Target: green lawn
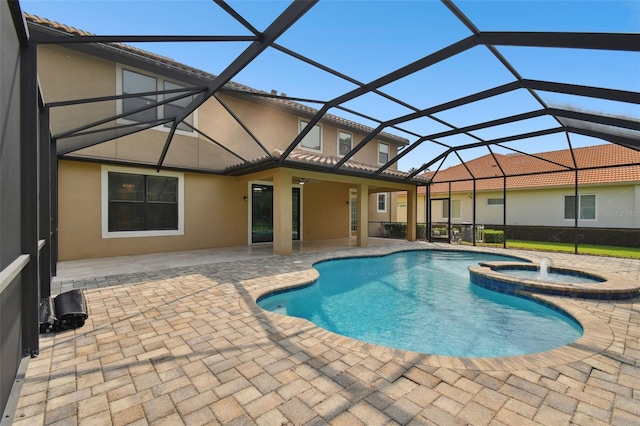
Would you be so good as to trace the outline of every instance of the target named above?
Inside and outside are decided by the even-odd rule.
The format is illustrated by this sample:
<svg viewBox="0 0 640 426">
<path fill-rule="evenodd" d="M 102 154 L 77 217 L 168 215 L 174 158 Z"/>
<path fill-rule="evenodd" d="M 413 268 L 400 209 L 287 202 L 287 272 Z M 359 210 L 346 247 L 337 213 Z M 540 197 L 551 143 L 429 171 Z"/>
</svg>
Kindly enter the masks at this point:
<svg viewBox="0 0 640 426">
<path fill-rule="evenodd" d="M 578 253 L 583 254 L 640 259 L 640 249 L 636 248 L 612 246 L 579 244 L 578 249 Z M 515 248 L 531 250 L 558 252 L 563 252 L 574 253 L 574 243 L 545 242 L 541 242 L 514 240 L 507 240 L 507 248 Z"/>
</svg>

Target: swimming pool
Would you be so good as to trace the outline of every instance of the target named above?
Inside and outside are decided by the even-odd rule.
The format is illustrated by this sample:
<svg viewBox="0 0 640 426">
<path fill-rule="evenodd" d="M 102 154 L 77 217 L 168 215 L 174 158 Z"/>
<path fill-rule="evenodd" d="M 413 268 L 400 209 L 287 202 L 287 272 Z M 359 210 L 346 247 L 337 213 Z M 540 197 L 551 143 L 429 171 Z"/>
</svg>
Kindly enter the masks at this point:
<svg viewBox="0 0 640 426">
<path fill-rule="evenodd" d="M 400 252 L 385 256 L 342 259 L 325 261 L 313 265 L 321 275 L 316 282 L 306 287 L 268 295 L 258 300 L 258 305 L 267 310 L 307 319 L 321 327 L 351 338 L 395 348 L 431 354 L 471 357 L 486 357 L 509 356 L 541 352 L 562 346 L 577 340 L 582 334 L 581 325 L 568 316 L 534 301 L 487 290 L 470 283 L 467 267 L 482 261 L 515 260 L 511 257 L 471 252 L 425 250 Z"/>
</svg>

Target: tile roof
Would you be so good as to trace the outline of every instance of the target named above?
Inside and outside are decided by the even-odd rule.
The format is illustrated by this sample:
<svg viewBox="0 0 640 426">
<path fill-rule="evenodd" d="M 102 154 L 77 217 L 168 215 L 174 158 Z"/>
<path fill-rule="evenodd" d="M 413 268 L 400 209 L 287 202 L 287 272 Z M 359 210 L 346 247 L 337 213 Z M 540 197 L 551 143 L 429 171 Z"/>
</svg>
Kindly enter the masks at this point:
<svg viewBox="0 0 640 426">
<path fill-rule="evenodd" d="M 562 166 L 573 168 L 573 160 L 569 149 L 532 154 L 536 157 L 522 154 L 495 154 L 495 158 L 490 154 L 466 162 L 466 166 L 476 178 L 485 178 L 476 181 L 476 190 L 502 190 L 503 182 L 501 168 L 508 177 L 507 182 L 508 188 L 520 188 L 520 189 L 569 186 L 574 185 L 575 171 L 559 171 L 568 170 Z M 573 149 L 578 169 L 589 169 L 579 171 L 579 184 L 584 185 L 609 184 L 628 182 L 640 183 L 640 152 L 614 144 L 606 144 Z M 437 172 L 429 172 L 422 176 L 431 178 L 435 176 L 431 191 L 439 193 L 448 191 L 448 181 L 459 181 L 472 178 L 464 165 L 460 164 Z M 472 180 L 461 182 L 452 182 L 452 191 L 470 191 L 473 187 Z M 622 164 L 633 164 L 632 166 L 614 167 Z M 495 176 L 497 179 L 486 179 Z M 420 188 L 422 193 L 425 188 Z M 613 166 L 609 168 L 600 167 Z"/>
<path fill-rule="evenodd" d="M 121 43 L 99 43 L 138 56 L 159 62 L 198 77 L 211 80 L 217 77 L 205 71 L 185 65 L 170 58 L 141 49 Z M 25 13 L 25 17 L 28 23 L 58 31 L 75 36 L 94 36 L 92 33 L 30 14 Z M 273 102 L 299 113 L 310 117 L 316 114 L 318 110 L 282 97 L 266 97 L 267 102 Z M 330 122 L 338 126 L 343 126 L 366 134 L 370 133 L 375 129 L 331 114 L 325 114 L 321 121 Z M 251 94 L 270 95 L 269 93 L 230 81 L 225 86 L 226 92 Z M 378 133 L 378 138 L 400 145 L 406 145 L 410 142 L 405 138 L 385 132 Z"/>
<path fill-rule="evenodd" d="M 293 149 L 285 161 L 292 163 L 298 163 L 311 164 L 329 169 L 336 165 L 342 158 L 335 156 L 328 156 L 299 149 Z M 341 167 L 341 169 L 355 172 L 372 173 L 378 170 L 379 166 L 372 165 L 355 161 L 349 158 Z M 228 172 L 245 168 L 251 164 L 257 164 L 269 161 L 270 157 L 264 156 L 254 160 L 249 163 L 239 163 L 224 170 Z M 392 177 L 397 179 L 409 177 L 409 173 L 388 168 L 380 174 L 383 176 Z M 283 150 L 276 149 L 271 153 L 274 159 L 279 159 L 283 153 Z M 429 181 L 423 176 L 417 176 L 411 179 L 412 182 L 419 181 L 426 183 Z"/>
</svg>

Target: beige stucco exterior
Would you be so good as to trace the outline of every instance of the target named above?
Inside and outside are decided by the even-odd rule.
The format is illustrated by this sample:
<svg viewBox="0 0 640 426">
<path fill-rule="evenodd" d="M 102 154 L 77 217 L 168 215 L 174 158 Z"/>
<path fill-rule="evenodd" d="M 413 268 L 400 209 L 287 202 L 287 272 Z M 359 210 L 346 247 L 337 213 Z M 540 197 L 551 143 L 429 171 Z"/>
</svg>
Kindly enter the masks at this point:
<svg viewBox="0 0 640 426">
<path fill-rule="evenodd" d="M 174 251 L 240 245 L 246 244 L 247 226 L 247 203 L 242 199 L 246 192 L 246 185 L 235 178 L 215 176 L 195 173 L 184 173 L 185 196 L 184 217 L 184 236 L 120 238 L 102 238 L 101 164 L 61 160 L 59 164 L 59 252 L 60 260 L 66 260 L 170 251 Z M 132 168 L 131 172 L 140 172 L 140 169 Z M 225 223 L 233 223 L 233 226 L 224 226 Z M 148 173 L 153 174 L 154 170 L 148 169 Z"/>
<path fill-rule="evenodd" d="M 218 247 L 236 246 L 248 244 L 250 205 L 244 198 L 249 195 L 249 185 L 253 182 L 271 182 L 276 187 L 279 178 L 282 185 L 289 184 L 301 176 L 311 180 L 302 187 L 301 238 L 308 241 L 350 237 L 349 189 L 365 186 L 368 192 L 371 183 L 381 184 L 371 179 L 358 179 L 315 172 L 298 171 L 282 168 L 240 177 L 219 176 L 208 174 L 184 172 L 184 235 L 122 238 L 104 238 L 102 219 L 104 213 L 101 181 L 103 169 L 112 167 L 90 162 L 71 160 L 60 160 L 59 166 L 59 260 L 67 260 Z M 282 199 L 274 215 L 280 222 L 274 220 L 274 234 L 291 235 L 291 211 L 283 206 L 291 206 L 290 189 L 289 197 Z M 118 167 L 119 171 L 154 175 L 155 170 L 151 168 L 129 167 Z M 287 241 L 279 241 L 277 248 L 274 240 L 274 250 L 290 251 L 291 238 Z M 409 185 L 389 184 L 388 190 L 409 190 Z M 275 229 L 277 223 L 285 230 Z M 368 213 L 368 202 L 364 214 Z"/>
<path fill-rule="evenodd" d="M 301 240 L 311 240 L 356 237 L 360 246 L 367 246 L 368 222 L 392 222 L 396 220 L 395 199 L 397 191 L 412 191 L 413 184 L 392 183 L 371 179 L 279 167 L 243 176 L 224 176 L 219 174 L 228 166 L 262 158 L 278 150 L 285 150 L 298 133 L 301 120 L 308 120 L 300 112 L 269 100 L 249 98 L 245 95 L 232 95 L 220 92 L 200 106 L 193 115 L 193 122 L 203 134 L 181 130 L 176 132 L 163 163 L 184 185 L 180 206 L 180 226 L 171 236 L 162 233 L 152 236 L 146 231 L 112 233 L 107 230 L 107 176 L 110 167 L 119 167 L 118 172 L 153 175 L 168 135 L 168 127 L 162 125 L 74 151 L 81 143 L 92 143 L 93 135 L 58 139 L 58 149 L 66 156 L 59 161 L 59 260 L 66 260 L 243 245 L 250 244 L 251 210 L 249 189 L 252 181 L 266 183 L 274 187 L 274 254 L 291 254 L 291 188 L 303 178 L 308 182 L 301 189 Z M 47 45 L 39 47 L 38 68 L 46 103 L 80 99 L 122 95 L 122 74 L 124 69 L 155 78 L 159 91 L 165 81 L 187 87 L 188 83 L 164 77 L 162 68 L 150 62 L 141 62 L 136 68 L 68 48 Z M 53 135 L 62 135 L 87 123 L 122 113 L 122 100 L 110 100 L 102 102 L 52 109 L 51 127 Z M 352 128 L 342 128 L 323 118 L 320 122 L 322 151 L 315 154 L 336 157 L 338 153 L 338 135 L 340 131 L 351 134 L 354 147 L 365 137 Z M 351 159 L 377 167 L 379 140 L 374 139 Z M 354 236 L 350 229 L 350 191 L 358 191 L 358 231 Z M 387 193 L 387 210 L 377 212 L 376 193 Z M 133 123 L 122 118 L 101 124 L 97 128 L 120 126 Z M 397 154 L 397 143 L 383 138 L 389 149 L 390 159 Z M 217 143 L 221 143 L 238 156 L 221 148 Z M 251 131 L 250 135 L 239 121 Z"/>
<path fill-rule="evenodd" d="M 38 60 L 39 73 L 46 102 L 110 96 L 122 93 L 117 79 L 124 68 L 156 78 L 158 82 L 167 81 L 185 86 L 185 83 L 163 77 L 158 67 L 147 70 L 123 65 L 63 47 L 46 45 L 39 47 Z M 255 136 L 269 153 L 276 149 L 285 149 L 298 134 L 299 122 L 305 117 L 274 108 L 266 102 L 252 102 L 242 97 L 218 94 L 221 100 Z M 197 128 L 212 139 L 220 142 L 246 160 L 253 160 L 268 155 L 217 99 L 211 97 L 196 112 Z M 137 163 L 156 164 L 167 137 L 168 129 L 160 125 L 153 130 L 120 137 L 113 140 L 75 152 L 74 157 L 127 161 Z M 220 171 L 227 165 L 240 163 L 241 160 L 217 146 L 205 137 L 194 132 L 177 131 L 167 154 L 164 164 L 168 166 Z M 119 111 L 118 100 L 90 104 L 52 109 L 52 132 L 58 134 L 74 129 L 88 122 L 115 115 Z M 339 130 L 352 134 L 354 147 L 365 136 L 352 130 L 339 128 L 321 120 L 322 155 L 336 156 Z M 354 161 L 376 165 L 379 140 L 375 139 L 352 157 Z M 60 139 L 60 147 L 73 146 L 77 141 L 72 139 Z M 388 142 L 391 158 L 397 154 L 397 145 Z M 115 122 L 108 122 L 98 127 L 115 126 Z M 127 120 L 119 119 L 117 124 L 128 124 Z"/>
</svg>

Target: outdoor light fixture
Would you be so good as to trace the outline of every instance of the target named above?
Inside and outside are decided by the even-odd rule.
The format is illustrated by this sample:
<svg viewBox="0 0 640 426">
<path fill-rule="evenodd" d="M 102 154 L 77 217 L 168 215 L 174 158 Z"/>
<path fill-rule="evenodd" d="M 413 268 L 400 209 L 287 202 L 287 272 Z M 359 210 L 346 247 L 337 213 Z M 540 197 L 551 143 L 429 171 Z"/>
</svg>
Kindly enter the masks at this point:
<svg viewBox="0 0 640 426">
<path fill-rule="evenodd" d="M 299 185 L 304 185 L 307 181 L 306 179 L 302 178 L 300 178 L 299 181 Z"/>
</svg>

